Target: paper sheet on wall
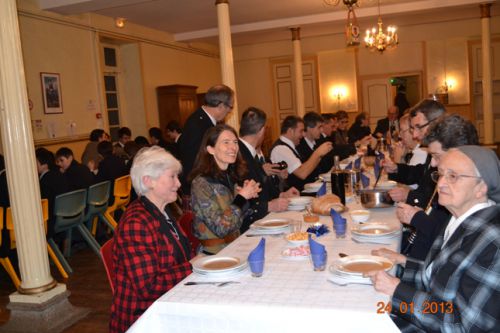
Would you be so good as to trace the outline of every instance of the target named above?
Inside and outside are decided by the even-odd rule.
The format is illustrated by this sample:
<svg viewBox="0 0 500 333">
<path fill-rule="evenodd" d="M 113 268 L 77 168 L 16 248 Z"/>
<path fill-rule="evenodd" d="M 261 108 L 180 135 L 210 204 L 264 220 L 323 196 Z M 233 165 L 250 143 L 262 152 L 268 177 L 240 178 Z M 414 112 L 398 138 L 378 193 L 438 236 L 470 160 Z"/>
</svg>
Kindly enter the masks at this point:
<svg viewBox="0 0 500 333">
<path fill-rule="evenodd" d="M 47 129 L 49 138 L 56 138 L 56 124 L 53 122 L 49 122 L 47 125 Z"/>
</svg>

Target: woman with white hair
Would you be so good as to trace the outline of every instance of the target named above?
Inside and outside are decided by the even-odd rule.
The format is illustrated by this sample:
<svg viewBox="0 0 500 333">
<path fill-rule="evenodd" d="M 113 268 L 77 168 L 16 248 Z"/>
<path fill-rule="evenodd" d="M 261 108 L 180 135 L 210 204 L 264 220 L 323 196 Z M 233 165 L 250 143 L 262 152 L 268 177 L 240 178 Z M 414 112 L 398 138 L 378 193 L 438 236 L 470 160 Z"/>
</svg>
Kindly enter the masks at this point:
<svg viewBox="0 0 500 333">
<path fill-rule="evenodd" d="M 159 146 L 141 149 L 135 157 L 130 173 L 133 186 L 138 195 L 138 199 L 131 203 L 123 215 L 115 232 L 113 251 L 113 261 L 115 268 L 115 289 L 111 311 L 110 332 L 125 332 L 154 301 L 191 273 L 192 268 L 189 262 L 192 254 L 189 240 L 174 219 L 167 205 L 176 200 L 180 184 L 178 176 L 181 170 L 181 165 L 172 155 Z"/>
<path fill-rule="evenodd" d="M 373 280 L 374 289 L 392 297 L 392 312 L 396 314 L 395 323 L 405 332 L 498 332 L 500 324 L 500 204 L 500 163 L 492 150 L 477 146 L 463 146 L 451 149 L 440 158 L 438 169 L 434 175 L 437 180 L 439 203 L 449 210 L 452 216 L 446 227 L 435 240 L 424 262 L 415 262 L 399 254 L 386 255 L 395 262 L 406 266 L 401 280 L 391 276 L 384 271 L 374 271 L 367 274 Z"/>
</svg>

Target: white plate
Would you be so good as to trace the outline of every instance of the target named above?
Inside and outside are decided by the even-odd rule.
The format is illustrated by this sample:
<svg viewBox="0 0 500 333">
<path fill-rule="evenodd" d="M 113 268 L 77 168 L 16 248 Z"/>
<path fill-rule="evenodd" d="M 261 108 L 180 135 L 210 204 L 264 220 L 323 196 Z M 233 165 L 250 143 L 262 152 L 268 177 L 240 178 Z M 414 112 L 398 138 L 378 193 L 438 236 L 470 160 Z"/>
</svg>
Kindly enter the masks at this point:
<svg viewBox="0 0 500 333">
<path fill-rule="evenodd" d="M 352 255 L 340 259 L 334 262 L 330 267 L 330 272 L 341 275 L 345 275 L 362 276 L 364 272 L 372 270 L 382 270 L 389 271 L 393 266 L 392 262 L 384 257 L 367 255 Z"/>
<path fill-rule="evenodd" d="M 300 211 L 305 210 L 306 205 L 289 205 L 287 209 L 287 210 L 292 211 Z"/>
<path fill-rule="evenodd" d="M 320 179 L 323 181 L 327 182 L 331 182 L 331 173 L 327 172 L 329 173 L 320 174 L 319 176 L 319 180 Z"/>
<path fill-rule="evenodd" d="M 286 218 L 273 218 L 269 219 L 265 219 L 259 220 L 253 223 L 254 228 L 263 230 L 276 229 L 282 229 L 289 226 L 291 222 L 291 220 Z"/>
<path fill-rule="evenodd" d="M 392 236 L 400 231 L 400 227 L 391 224 L 383 223 L 367 223 L 363 224 L 359 224 L 351 229 L 352 234 L 359 236 L 366 237 L 382 237 L 391 235 Z"/>
<path fill-rule="evenodd" d="M 297 206 L 304 206 L 311 203 L 313 198 L 309 196 L 298 196 L 300 197 L 296 197 L 288 198 L 289 202 L 289 207 L 290 205 Z"/>
<path fill-rule="evenodd" d="M 200 259 L 193 263 L 193 270 L 201 274 L 205 273 L 225 273 L 233 271 L 237 271 L 242 269 L 246 267 L 247 263 L 246 259 L 242 259 L 237 257 L 227 256 L 221 256 L 216 255 L 204 257 Z"/>
<path fill-rule="evenodd" d="M 309 183 L 304 185 L 304 191 L 302 192 L 317 192 L 321 186 L 322 186 L 323 182 L 315 182 L 313 183 Z"/>
<path fill-rule="evenodd" d="M 284 249 L 281 253 L 281 257 L 286 260 L 298 261 L 307 260 L 310 258 L 310 254 L 309 247 L 310 246 L 302 245 L 298 247 L 300 247 L 305 248 L 303 249 L 307 248 L 307 255 L 291 255 L 287 253 L 290 251 L 294 251 L 292 250 L 298 248 L 296 247 L 289 247 Z"/>
</svg>

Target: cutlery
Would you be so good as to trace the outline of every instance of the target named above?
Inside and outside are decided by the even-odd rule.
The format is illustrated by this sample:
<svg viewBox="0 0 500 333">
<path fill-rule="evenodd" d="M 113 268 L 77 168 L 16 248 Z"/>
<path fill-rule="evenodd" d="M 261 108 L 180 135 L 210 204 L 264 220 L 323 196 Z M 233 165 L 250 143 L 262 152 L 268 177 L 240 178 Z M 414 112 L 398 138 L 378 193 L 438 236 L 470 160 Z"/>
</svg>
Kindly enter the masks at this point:
<svg viewBox="0 0 500 333">
<path fill-rule="evenodd" d="M 241 282 L 235 281 L 216 282 L 202 281 L 201 282 L 195 281 L 190 281 L 183 284 L 187 286 L 196 285 L 215 285 L 218 287 L 220 287 L 233 283 L 237 284 Z"/>
<path fill-rule="evenodd" d="M 284 233 L 279 233 L 275 234 L 246 234 L 246 237 L 253 237 L 266 236 L 279 237 L 284 235 Z"/>
<path fill-rule="evenodd" d="M 348 256 L 348 254 L 342 253 L 338 253 L 339 257 L 343 258 Z"/>
</svg>

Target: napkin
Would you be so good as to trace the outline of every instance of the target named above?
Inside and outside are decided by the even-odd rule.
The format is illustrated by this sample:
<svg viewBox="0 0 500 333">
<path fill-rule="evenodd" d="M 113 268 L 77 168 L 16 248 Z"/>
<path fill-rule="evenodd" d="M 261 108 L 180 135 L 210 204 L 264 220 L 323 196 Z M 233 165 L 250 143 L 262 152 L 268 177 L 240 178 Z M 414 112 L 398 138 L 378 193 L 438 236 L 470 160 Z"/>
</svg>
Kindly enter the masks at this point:
<svg viewBox="0 0 500 333">
<path fill-rule="evenodd" d="M 320 197 L 326 194 L 327 193 L 326 186 L 326 182 L 323 182 L 321 186 L 318 190 L 316 196 L 319 197 Z"/>
<path fill-rule="evenodd" d="M 361 157 L 360 157 L 354 161 L 354 168 L 359 170 L 361 167 Z"/>
<path fill-rule="evenodd" d="M 312 238 L 310 234 L 309 236 L 309 243 L 310 251 L 311 255 L 317 255 L 326 254 L 326 251 L 325 246 L 317 242 L 313 239 Z"/>
<path fill-rule="evenodd" d="M 351 161 L 345 168 L 345 170 L 351 170 L 353 167 L 353 162 Z"/>
<path fill-rule="evenodd" d="M 264 258 L 265 252 L 265 245 L 266 241 L 265 238 L 261 238 L 260 242 L 259 243 L 254 250 L 251 251 L 248 257 L 248 261 L 262 261 L 266 258 Z"/>
<path fill-rule="evenodd" d="M 374 166 L 374 173 L 376 178 L 380 177 L 379 176 L 380 171 L 381 173 L 381 168 L 380 163 L 385 157 L 386 156 L 382 153 L 378 153 L 375 159 Z"/>
<path fill-rule="evenodd" d="M 332 208 L 331 210 L 330 208 L 330 213 L 332 220 L 334 224 L 338 224 L 339 225 L 344 224 L 346 223 L 346 219 L 342 217 L 339 213 L 335 211 L 336 210 Z"/>
<path fill-rule="evenodd" d="M 370 182 L 370 181 L 369 177 L 365 175 L 362 172 L 360 176 L 361 177 L 361 181 L 363 188 L 367 188 L 369 186 Z"/>
</svg>

